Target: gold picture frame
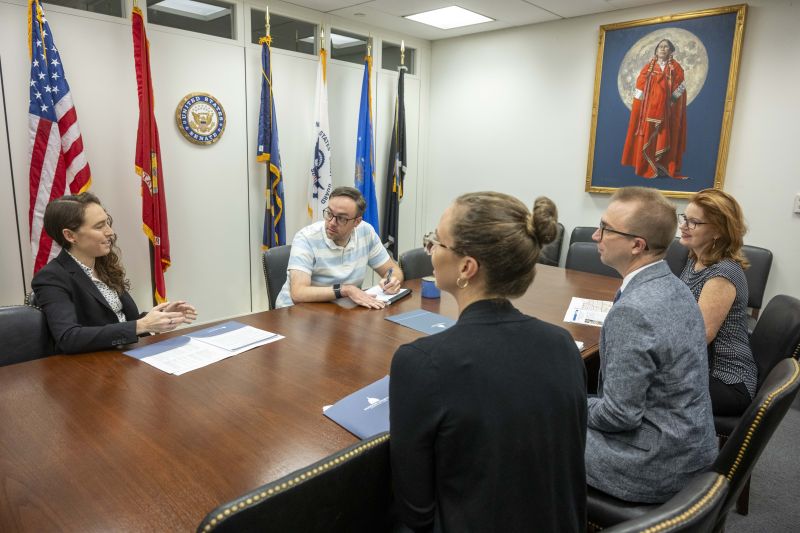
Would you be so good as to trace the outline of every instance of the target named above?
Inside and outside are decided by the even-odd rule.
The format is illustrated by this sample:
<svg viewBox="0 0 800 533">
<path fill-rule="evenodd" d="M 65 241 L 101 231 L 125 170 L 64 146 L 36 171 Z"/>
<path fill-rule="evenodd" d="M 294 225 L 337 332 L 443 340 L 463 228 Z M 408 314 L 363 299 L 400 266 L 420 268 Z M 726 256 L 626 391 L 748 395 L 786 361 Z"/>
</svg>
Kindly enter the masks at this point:
<svg viewBox="0 0 800 533">
<path fill-rule="evenodd" d="M 614 193 L 619 187 L 635 185 L 657 188 L 670 197 L 685 198 L 704 188 L 722 188 L 727 161 L 747 8 L 746 4 L 729 6 L 600 26 L 585 191 L 592 193 Z"/>
</svg>

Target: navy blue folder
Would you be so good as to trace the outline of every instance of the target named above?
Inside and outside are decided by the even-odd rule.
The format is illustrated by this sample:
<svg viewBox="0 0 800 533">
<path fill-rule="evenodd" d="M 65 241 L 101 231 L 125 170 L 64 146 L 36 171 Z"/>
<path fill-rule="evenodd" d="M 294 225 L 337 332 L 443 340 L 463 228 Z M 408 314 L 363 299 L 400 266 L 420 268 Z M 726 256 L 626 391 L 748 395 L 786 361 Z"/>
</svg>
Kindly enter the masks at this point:
<svg viewBox="0 0 800 533">
<path fill-rule="evenodd" d="M 389 375 L 341 399 L 325 411 L 324 415 L 358 437 L 364 439 L 389 430 Z"/>
</svg>

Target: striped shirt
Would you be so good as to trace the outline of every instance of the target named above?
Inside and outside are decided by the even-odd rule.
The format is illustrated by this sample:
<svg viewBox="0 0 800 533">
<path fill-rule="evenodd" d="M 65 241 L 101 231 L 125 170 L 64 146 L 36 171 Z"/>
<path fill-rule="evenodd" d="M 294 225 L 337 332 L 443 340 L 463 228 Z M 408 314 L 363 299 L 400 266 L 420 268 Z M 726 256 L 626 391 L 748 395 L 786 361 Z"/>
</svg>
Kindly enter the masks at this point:
<svg viewBox="0 0 800 533">
<path fill-rule="evenodd" d="M 748 286 L 744 271 L 738 263 L 730 259 L 725 259 L 698 271 L 694 270 L 696 262 L 689 258 L 679 278 L 688 285 L 696 300 L 698 300 L 705 283 L 712 278 L 721 277 L 732 283 L 736 291 L 735 299 L 716 336 L 709 345 L 711 375 L 728 385 L 743 383 L 752 397 L 756 391 L 758 370 L 752 354 L 747 331 L 747 316 Z"/>
<path fill-rule="evenodd" d="M 300 230 L 294 237 L 287 269 L 287 279 L 276 300 L 276 308 L 286 307 L 294 304 L 290 295 L 290 279 L 292 270 L 298 270 L 311 275 L 311 286 L 332 286 L 336 284 L 361 286 L 366 274 L 367 265 L 374 269 L 389 261 L 390 257 L 372 226 L 364 221 L 354 229 L 346 246 L 339 246 L 326 236 L 324 221 L 318 221 Z"/>
</svg>

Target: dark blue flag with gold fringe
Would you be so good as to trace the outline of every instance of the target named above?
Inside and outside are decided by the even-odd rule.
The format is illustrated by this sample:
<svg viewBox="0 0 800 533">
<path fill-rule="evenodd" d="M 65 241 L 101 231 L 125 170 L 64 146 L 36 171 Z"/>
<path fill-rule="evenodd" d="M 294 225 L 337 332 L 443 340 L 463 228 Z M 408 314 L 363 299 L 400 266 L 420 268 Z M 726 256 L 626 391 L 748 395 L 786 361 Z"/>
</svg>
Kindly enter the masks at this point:
<svg viewBox="0 0 800 533">
<path fill-rule="evenodd" d="M 372 58 L 369 51 L 365 58 L 361 97 L 358 122 L 355 170 L 355 185 L 363 195 L 366 202 L 366 209 L 362 219 L 371 225 L 378 234 L 380 234 L 378 216 L 377 197 L 375 188 L 374 171 L 374 155 L 373 132 L 371 107 L 371 76 Z"/>
<path fill-rule="evenodd" d="M 267 174 L 265 195 L 266 199 L 262 246 L 264 250 L 286 244 L 284 202 L 284 191 L 281 170 L 277 121 L 272 86 L 271 57 L 271 37 L 267 36 L 258 40 L 262 47 L 262 79 L 258 134 L 257 161 L 267 163 Z"/>
</svg>

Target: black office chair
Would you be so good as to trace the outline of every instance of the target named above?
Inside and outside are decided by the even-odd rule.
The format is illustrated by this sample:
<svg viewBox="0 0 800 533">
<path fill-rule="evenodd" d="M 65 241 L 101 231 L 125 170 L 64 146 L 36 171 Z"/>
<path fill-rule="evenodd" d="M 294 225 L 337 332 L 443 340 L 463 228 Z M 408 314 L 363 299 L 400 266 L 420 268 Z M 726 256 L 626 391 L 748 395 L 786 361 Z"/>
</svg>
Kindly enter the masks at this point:
<svg viewBox="0 0 800 533">
<path fill-rule="evenodd" d="M 675 237 L 667 250 L 667 253 L 665 259 L 671 270 L 675 276 L 680 277 L 682 271 L 687 261 L 689 250 L 679 242 L 681 238 Z"/>
<path fill-rule="evenodd" d="M 35 292 L 31 291 L 32 292 L 26 293 L 25 301 L 25 305 L 28 305 L 34 307 L 39 307 L 37 298 L 36 297 Z"/>
<path fill-rule="evenodd" d="M 758 368 L 758 390 L 760 391 L 767 376 L 777 363 L 789 357 L 798 358 L 800 354 L 800 299 L 785 295 L 777 295 L 767 305 L 750 338 L 751 349 Z M 740 422 L 740 418 L 733 416 L 715 416 L 714 420 L 716 432 L 720 440 L 721 448 Z M 749 510 L 749 484 L 741 492 L 740 500 L 737 505 L 737 511 L 745 516 Z"/>
<path fill-rule="evenodd" d="M 706 472 L 696 477 L 682 490 L 665 503 L 637 517 L 602 530 L 609 533 L 651 533 L 660 532 L 705 533 L 711 530 L 718 520 L 719 514 L 729 490 L 729 482 L 724 476 L 715 472 Z"/>
<path fill-rule="evenodd" d="M 2 346 L 0 350 L 0 366 L 22 362 L 49 356 L 55 353 L 52 339 L 48 330 L 45 315 L 41 310 L 35 307 L 25 305 L 0 307 L 0 339 L 2 339 Z"/>
<path fill-rule="evenodd" d="M 406 280 L 418 279 L 433 274 L 433 268 L 431 258 L 427 253 L 424 248 L 420 247 L 406 251 L 400 255 L 399 262 L 400 267 Z"/>
<path fill-rule="evenodd" d="M 764 381 L 756 396 L 728 438 L 713 466 L 714 471 L 726 476 L 731 484 L 729 492 L 722 507 L 715 531 L 723 531 L 727 514 L 749 485 L 750 475 L 758 459 L 798 393 L 800 386 L 800 364 L 795 358 L 786 358 L 776 365 Z"/>
<path fill-rule="evenodd" d="M 389 432 L 384 432 L 340 451 L 318 462 L 258 488 L 211 511 L 198 526 L 197 533 L 286 532 L 295 531 L 307 533 L 319 532 L 366 533 L 392 531 L 392 497 L 389 449 Z"/>
<path fill-rule="evenodd" d="M 284 245 L 271 248 L 265 251 L 262 256 L 262 262 L 265 278 L 269 309 L 275 309 L 276 299 L 287 279 L 287 270 L 291 249 L 291 245 Z"/>
<path fill-rule="evenodd" d="M 571 235 L 569 244 L 571 245 L 577 242 L 594 242 L 592 236 L 597 229 L 597 227 L 582 227 L 581 226 L 573 228 Z"/>
<path fill-rule="evenodd" d="M 569 247 L 564 268 L 619 278 L 621 277 L 617 271 L 601 262 L 596 242 L 573 242 Z"/>
<path fill-rule="evenodd" d="M 561 252 L 563 244 L 564 231 L 565 231 L 563 224 L 559 222 L 558 225 L 558 229 L 556 239 L 542 247 L 539 257 L 537 261 L 539 263 L 552 266 L 558 266 L 559 264 Z"/>
<path fill-rule="evenodd" d="M 750 263 L 750 267 L 744 271 L 748 286 L 748 302 L 747 306 L 751 309 L 751 316 L 748 324 L 748 328 L 751 333 L 754 330 L 756 321 L 758 320 L 760 310 L 762 306 L 763 298 L 769 275 L 773 258 L 773 254 L 770 250 L 755 246 L 745 245 L 741 248 L 743 253 Z"/>
</svg>

